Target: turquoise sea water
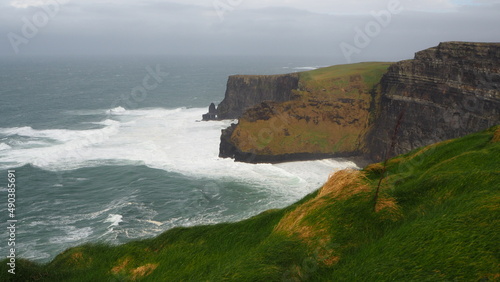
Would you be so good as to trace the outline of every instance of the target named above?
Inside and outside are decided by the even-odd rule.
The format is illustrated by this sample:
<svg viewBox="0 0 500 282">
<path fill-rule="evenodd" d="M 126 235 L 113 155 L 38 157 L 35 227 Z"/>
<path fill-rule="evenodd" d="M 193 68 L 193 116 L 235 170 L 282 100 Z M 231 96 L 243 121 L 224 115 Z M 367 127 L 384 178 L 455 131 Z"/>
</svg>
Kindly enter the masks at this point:
<svg viewBox="0 0 500 282">
<path fill-rule="evenodd" d="M 16 250 L 19 256 L 41 262 L 47 261 L 66 248 L 89 242 L 123 243 L 131 240 L 151 237 L 176 226 L 188 226 L 241 220 L 268 209 L 289 205 L 320 186 L 332 171 L 355 164 L 338 160 L 329 160 L 276 164 L 245 164 L 217 158 L 220 133 L 231 121 L 199 122 L 211 102 L 220 102 L 223 98 L 228 74 L 272 74 L 293 72 L 333 64 L 321 58 L 169 57 L 128 57 L 124 58 L 0 58 L 0 206 L 0 220 L 3 230 L 8 218 L 7 205 L 7 170 L 15 168 L 17 181 L 16 204 L 17 233 Z M 7 242 L 0 241 L 0 254 L 7 254 Z"/>
</svg>

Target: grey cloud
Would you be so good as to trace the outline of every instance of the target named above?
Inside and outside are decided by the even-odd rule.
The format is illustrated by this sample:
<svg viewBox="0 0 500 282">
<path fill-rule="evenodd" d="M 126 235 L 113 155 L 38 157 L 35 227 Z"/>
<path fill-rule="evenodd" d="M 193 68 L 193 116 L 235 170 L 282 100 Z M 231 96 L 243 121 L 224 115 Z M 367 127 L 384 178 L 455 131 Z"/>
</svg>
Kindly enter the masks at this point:
<svg viewBox="0 0 500 282">
<path fill-rule="evenodd" d="M 60 12 L 27 44 L 19 46 L 21 54 L 198 54 L 299 55 L 319 55 L 331 58 L 337 63 L 346 63 L 338 46 L 342 42 L 352 42 L 356 27 L 362 28 L 373 19 L 371 15 L 334 15 L 318 14 L 302 10 L 279 7 L 249 10 L 236 8 L 223 14 L 225 19 L 221 22 L 212 8 L 179 4 L 151 2 L 142 2 L 131 5 L 100 5 L 92 4 L 75 5 L 70 2 L 62 7 Z M 437 44 L 441 41 L 455 40 L 472 41 L 500 41 L 498 29 L 500 4 L 485 6 L 462 7 L 457 12 L 439 13 L 429 13 L 406 11 L 394 16 L 390 25 L 382 30 L 361 53 L 353 56 L 353 61 L 374 60 L 398 60 L 412 57 L 414 52 Z M 6 36 L 10 31 L 20 34 L 23 17 L 30 18 L 40 8 L 16 9 L 5 7 L 0 12 L 0 55 L 15 55 Z"/>
</svg>

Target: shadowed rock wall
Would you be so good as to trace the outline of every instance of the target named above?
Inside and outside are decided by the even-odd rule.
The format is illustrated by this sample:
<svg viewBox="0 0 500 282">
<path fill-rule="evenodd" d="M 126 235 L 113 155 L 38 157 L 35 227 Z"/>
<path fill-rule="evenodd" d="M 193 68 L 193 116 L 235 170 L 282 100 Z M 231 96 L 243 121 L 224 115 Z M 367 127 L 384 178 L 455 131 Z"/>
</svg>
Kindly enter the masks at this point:
<svg viewBox="0 0 500 282">
<path fill-rule="evenodd" d="M 298 74 L 285 74 L 283 75 L 234 75 L 229 77 L 224 100 L 219 105 L 217 109 L 217 114 L 219 119 L 235 119 L 240 117 L 246 109 L 256 105 L 264 101 L 270 101 L 283 102 L 291 100 L 291 94 L 293 90 L 298 88 L 299 77 Z"/>
<path fill-rule="evenodd" d="M 366 141 L 370 157 L 375 160 L 380 161 L 386 156 L 386 151 L 392 156 L 408 152 L 416 148 L 445 140 L 460 137 L 475 132 L 483 130 L 500 123 L 500 43 L 481 43 L 447 42 L 441 44 L 437 47 L 418 52 L 413 60 L 402 61 L 391 66 L 381 81 L 382 94 L 380 104 L 380 108 L 373 128 Z M 397 121 L 401 113 L 403 114 L 393 149 L 389 149 Z"/>
</svg>

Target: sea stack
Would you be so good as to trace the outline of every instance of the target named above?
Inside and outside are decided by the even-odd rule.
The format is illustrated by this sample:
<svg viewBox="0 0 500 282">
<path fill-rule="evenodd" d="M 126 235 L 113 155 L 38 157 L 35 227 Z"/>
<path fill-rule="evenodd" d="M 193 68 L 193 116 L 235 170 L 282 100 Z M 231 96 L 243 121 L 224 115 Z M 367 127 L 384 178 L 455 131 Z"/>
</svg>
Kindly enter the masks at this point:
<svg viewBox="0 0 500 282">
<path fill-rule="evenodd" d="M 209 112 L 206 114 L 202 115 L 203 121 L 217 120 L 217 112 L 216 107 L 214 103 L 211 103 L 209 107 Z"/>
</svg>

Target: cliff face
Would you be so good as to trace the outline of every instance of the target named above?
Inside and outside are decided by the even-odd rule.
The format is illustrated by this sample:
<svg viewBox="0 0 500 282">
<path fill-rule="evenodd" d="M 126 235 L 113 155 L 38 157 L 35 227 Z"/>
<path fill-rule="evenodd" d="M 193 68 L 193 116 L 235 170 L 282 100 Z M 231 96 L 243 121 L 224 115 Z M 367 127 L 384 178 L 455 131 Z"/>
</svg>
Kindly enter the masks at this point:
<svg viewBox="0 0 500 282">
<path fill-rule="evenodd" d="M 370 110 L 373 106 L 376 95 L 375 86 L 386 71 L 389 64 L 385 63 L 363 63 L 349 65 L 329 67 L 299 74 L 299 90 L 293 90 L 286 95 L 294 99 L 285 102 L 267 101 L 247 109 L 239 119 L 239 124 L 223 131 L 220 148 L 220 157 L 231 157 L 238 161 L 251 162 L 278 162 L 294 160 L 303 160 L 357 155 L 364 151 L 363 141 L 371 123 Z"/>
<path fill-rule="evenodd" d="M 217 109 L 217 115 L 219 119 L 235 119 L 240 117 L 247 108 L 254 106 L 264 101 L 272 101 L 281 102 L 290 101 L 292 90 L 297 89 L 299 79 L 297 74 L 286 74 L 284 75 L 268 75 L 264 76 L 250 75 L 235 75 L 229 77 L 224 100 L 219 105 Z"/>
<path fill-rule="evenodd" d="M 500 123 L 500 44 L 452 42 L 447 42 L 435 47 L 416 53 L 415 59 L 399 62 L 391 66 L 381 81 L 381 92 L 380 109 L 376 114 L 375 123 L 366 141 L 367 146 L 370 157 L 375 160 L 383 160 L 388 150 L 390 156 L 408 152 L 413 149 L 448 139 L 455 138 L 479 131 Z M 394 131 L 400 115 L 402 115 L 397 134 L 394 138 Z M 393 138 L 395 142 L 394 148 L 390 149 Z"/>
<path fill-rule="evenodd" d="M 370 63 L 336 66 L 297 74 L 274 76 L 234 76 L 229 79 L 226 97 L 218 109 L 219 118 L 239 118 L 239 123 L 224 132 L 221 139 L 220 156 L 248 162 L 273 162 L 341 156 L 363 155 L 377 161 L 413 150 L 419 147 L 480 131 L 500 123 L 500 43 L 445 42 L 436 47 L 416 53 L 415 58 L 393 64 Z"/>
</svg>

